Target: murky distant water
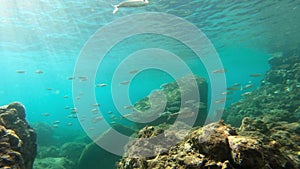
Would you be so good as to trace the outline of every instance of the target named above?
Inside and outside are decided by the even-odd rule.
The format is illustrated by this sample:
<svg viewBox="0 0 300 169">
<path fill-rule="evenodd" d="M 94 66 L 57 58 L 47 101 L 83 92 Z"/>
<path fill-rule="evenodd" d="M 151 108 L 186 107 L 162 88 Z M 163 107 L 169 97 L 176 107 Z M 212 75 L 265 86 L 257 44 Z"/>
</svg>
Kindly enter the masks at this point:
<svg viewBox="0 0 300 169">
<path fill-rule="evenodd" d="M 30 122 L 60 120 L 65 124 L 72 122 L 74 128 L 78 126 L 76 119 L 68 118 L 70 111 L 69 107 L 73 108 L 72 91 L 72 81 L 66 79 L 72 75 L 77 58 L 84 44 L 98 29 L 116 19 L 126 15 L 144 12 L 164 12 L 184 18 L 202 30 L 211 41 L 219 54 L 224 66 L 227 70 L 226 76 L 228 85 L 236 83 L 246 83 L 250 81 L 258 86 L 262 77 L 251 79 L 248 75 L 252 73 L 264 73 L 268 68 L 267 59 L 274 54 L 279 54 L 288 52 L 299 51 L 300 39 L 300 24 L 299 20 L 300 12 L 300 1 L 292 0 L 281 1 L 265 0 L 242 1 L 234 0 L 230 1 L 216 0 L 185 0 L 173 0 L 169 1 L 155 0 L 150 1 L 150 5 L 145 7 L 129 9 L 122 8 L 113 16 L 111 4 L 117 1 L 71 1 L 67 0 L 61 1 L 37 0 L 27 1 L 23 0 L 17 1 L 1 0 L 0 11 L 0 66 L 1 70 L 0 91 L 0 105 L 15 101 L 19 101 L 25 104 L 27 108 L 27 117 Z M 117 45 L 105 58 L 105 63 L 101 68 L 113 69 L 122 58 L 141 47 L 161 47 L 181 55 L 196 74 L 206 77 L 207 73 L 199 62 L 194 60 L 194 54 L 183 46 L 171 39 L 158 38 L 154 36 L 147 36 L 133 37 L 124 42 Z M 133 102 L 149 94 L 152 89 L 159 88 L 160 84 L 174 80 L 169 76 L 153 71 L 137 76 L 131 87 L 130 97 Z M 98 79 L 109 77 L 109 73 L 105 75 L 97 75 Z M 232 101 L 239 99 L 239 93 L 232 96 Z M 16 73 L 16 70 L 25 70 L 24 74 Z M 43 70 L 42 74 L 35 73 L 36 70 Z M 128 25 L 124 25 L 124 30 L 131 26 L 129 22 Z M 47 117 L 43 116 L 44 113 L 50 113 Z"/>
</svg>

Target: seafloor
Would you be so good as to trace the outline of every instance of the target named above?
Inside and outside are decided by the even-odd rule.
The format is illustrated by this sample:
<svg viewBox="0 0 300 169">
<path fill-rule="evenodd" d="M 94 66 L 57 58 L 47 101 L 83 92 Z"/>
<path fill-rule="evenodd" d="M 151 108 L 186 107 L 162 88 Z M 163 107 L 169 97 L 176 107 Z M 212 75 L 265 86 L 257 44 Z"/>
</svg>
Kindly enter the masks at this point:
<svg viewBox="0 0 300 169">
<path fill-rule="evenodd" d="M 44 123 L 33 125 L 34 130 L 28 125 L 25 119 L 25 108 L 20 104 L 14 103 L 1 107 L 0 112 L 0 168 L 41 169 L 92 169 L 109 168 L 132 169 L 156 168 L 201 169 L 295 169 L 300 168 L 300 57 L 295 55 L 288 55 L 269 59 L 270 69 L 265 75 L 260 87 L 250 92 L 244 93 L 242 99 L 231 105 L 225 110 L 221 121 L 202 126 L 207 116 L 207 100 L 203 99 L 198 102 L 186 102 L 188 109 L 180 110 L 180 91 L 175 82 L 162 86 L 162 90 L 167 96 L 167 106 L 158 119 L 147 125 L 138 124 L 139 131 L 135 132 L 132 136 L 136 138 L 149 138 L 140 140 L 130 141 L 126 147 L 126 151 L 123 158 L 112 154 L 102 149 L 92 142 L 85 136 L 70 136 L 64 139 L 56 139 L 64 137 L 54 133 L 52 127 Z M 171 128 L 177 116 L 182 115 L 186 118 L 191 118 L 195 109 L 200 110 L 192 130 L 185 130 L 185 125 L 182 121 L 174 124 L 179 126 Z M 207 96 L 207 85 L 204 78 L 195 77 L 201 96 Z M 146 97 L 135 104 L 135 109 L 140 113 L 149 108 L 149 101 Z M 114 127 L 131 134 L 133 131 L 121 125 L 115 125 Z M 177 80 L 187 83 L 191 75 Z M 153 154 L 146 157 L 138 157 L 144 154 Z M 190 95 L 189 89 L 182 94 Z M 185 135 L 184 140 L 180 138 Z M 161 145 L 172 145 L 162 147 Z M 147 116 L 142 113 L 142 117 Z"/>
</svg>

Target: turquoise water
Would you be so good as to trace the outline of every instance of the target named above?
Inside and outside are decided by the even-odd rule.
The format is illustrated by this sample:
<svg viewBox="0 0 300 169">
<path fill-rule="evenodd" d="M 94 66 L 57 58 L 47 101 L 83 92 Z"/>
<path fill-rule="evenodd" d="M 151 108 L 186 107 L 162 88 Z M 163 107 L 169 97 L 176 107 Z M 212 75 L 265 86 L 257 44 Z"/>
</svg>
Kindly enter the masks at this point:
<svg viewBox="0 0 300 169">
<path fill-rule="evenodd" d="M 127 15 L 145 12 L 162 12 L 174 15 L 185 19 L 199 28 L 213 44 L 226 70 L 226 77 L 227 85 L 231 86 L 235 83 L 247 84 L 250 80 L 254 85 L 252 90 L 258 86 L 262 77 L 249 77 L 249 74 L 258 73 L 264 74 L 269 67 L 267 61 L 271 56 L 278 55 L 285 53 L 299 52 L 300 38 L 299 34 L 300 26 L 299 20 L 300 12 L 300 2 L 291 0 L 282 1 L 264 0 L 243 1 L 201 0 L 169 1 L 151 0 L 149 6 L 134 8 L 120 8 L 117 14 L 112 14 L 112 5 L 118 1 L 71 1 L 67 0 L 59 1 L 38 0 L 26 1 L 22 0 L 16 1 L 2 0 L 0 7 L 0 66 L 1 70 L 0 93 L 0 106 L 15 101 L 21 102 L 26 106 L 28 123 L 45 122 L 50 124 L 54 121 L 60 120 L 59 127 L 77 130 L 81 128 L 77 119 L 68 117 L 71 110 L 66 107 L 73 108 L 77 96 L 72 95 L 72 81 L 66 78 L 73 76 L 74 68 L 83 46 L 96 31 L 113 21 Z M 173 52 L 186 62 L 194 73 L 207 78 L 208 73 L 193 52 L 176 40 L 158 35 L 147 34 L 130 37 L 112 48 L 100 66 L 104 71 L 99 70 L 96 76 L 95 83 L 105 83 L 110 84 L 113 71 L 123 59 L 136 50 L 146 48 L 161 48 Z M 157 70 L 147 70 L 136 75 L 129 87 L 129 94 L 132 104 L 146 96 L 154 89 L 159 89 L 163 83 L 175 81 L 168 73 Z M 95 88 L 97 100 L 105 112 L 110 111 L 116 111 L 110 98 L 111 94 L 109 88 Z M 242 91 L 236 91 L 227 102 L 227 105 L 239 99 Z M 132 25 L 128 23 L 119 31 L 125 31 Z M 24 70 L 26 73 L 17 73 L 16 70 Z M 41 74 L 35 73 L 36 70 L 43 70 Z"/>
</svg>

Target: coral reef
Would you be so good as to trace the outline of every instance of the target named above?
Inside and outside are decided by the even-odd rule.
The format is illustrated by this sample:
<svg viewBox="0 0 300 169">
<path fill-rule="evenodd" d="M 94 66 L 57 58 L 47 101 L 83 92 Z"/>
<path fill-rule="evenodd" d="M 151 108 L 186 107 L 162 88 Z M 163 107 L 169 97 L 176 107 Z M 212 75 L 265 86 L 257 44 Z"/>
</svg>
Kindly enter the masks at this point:
<svg viewBox="0 0 300 169">
<path fill-rule="evenodd" d="M 11 168 L 30 169 L 32 168 L 37 149 L 36 140 L 36 134 L 26 121 L 25 118 L 26 115 L 24 106 L 19 103 L 15 102 L 8 105 L 0 107 L 0 168 Z"/>
<path fill-rule="evenodd" d="M 195 129 L 189 133 L 185 140 L 180 142 L 174 146 L 170 147 L 167 151 L 159 152 L 154 156 L 150 157 L 140 157 L 130 156 L 129 152 L 139 152 L 144 150 L 149 145 L 141 144 L 131 144 L 129 149 L 126 154 L 128 157 L 121 160 L 118 164 L 118 168 L 123 169 L 163 168 L 174 168 L 207 169 L 211 168 L 218 169 L 269 169 L 273 168 L 284 169 L 297 169 L 296 165 L 290 158 L 280 151 L 278 150 L 276 145 L 270 145 L 267 139 L 263 141 L 248 134 L 246 130 L 242 130 L 245 136 L 239 134 L 235 128 L 226 125 L 222 122 L 215 122 L 201 128 Z M 149 133 L 154 133 L 155 127 L 147 127 L 140 131 L 140 134 L 147 133 L 144 137 L 149 137 Z"/>
</svg>

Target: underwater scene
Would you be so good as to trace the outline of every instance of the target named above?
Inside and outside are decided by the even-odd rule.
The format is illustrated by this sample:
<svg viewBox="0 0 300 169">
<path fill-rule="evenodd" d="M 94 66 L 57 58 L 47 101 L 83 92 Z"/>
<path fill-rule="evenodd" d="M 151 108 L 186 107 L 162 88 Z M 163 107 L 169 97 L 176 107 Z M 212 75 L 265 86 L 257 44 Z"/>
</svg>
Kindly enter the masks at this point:
<svg viewBox="0 0 300 169">
<path fill-rule="evenodd" d="M 300 169 L 300 1 L 296 0 L 111 0 L 86 0 L 82 1 L 60 0 L 17 0 L 0 0 L 0 169 L 7 169 L 200 169 Z"/>
</svg>

